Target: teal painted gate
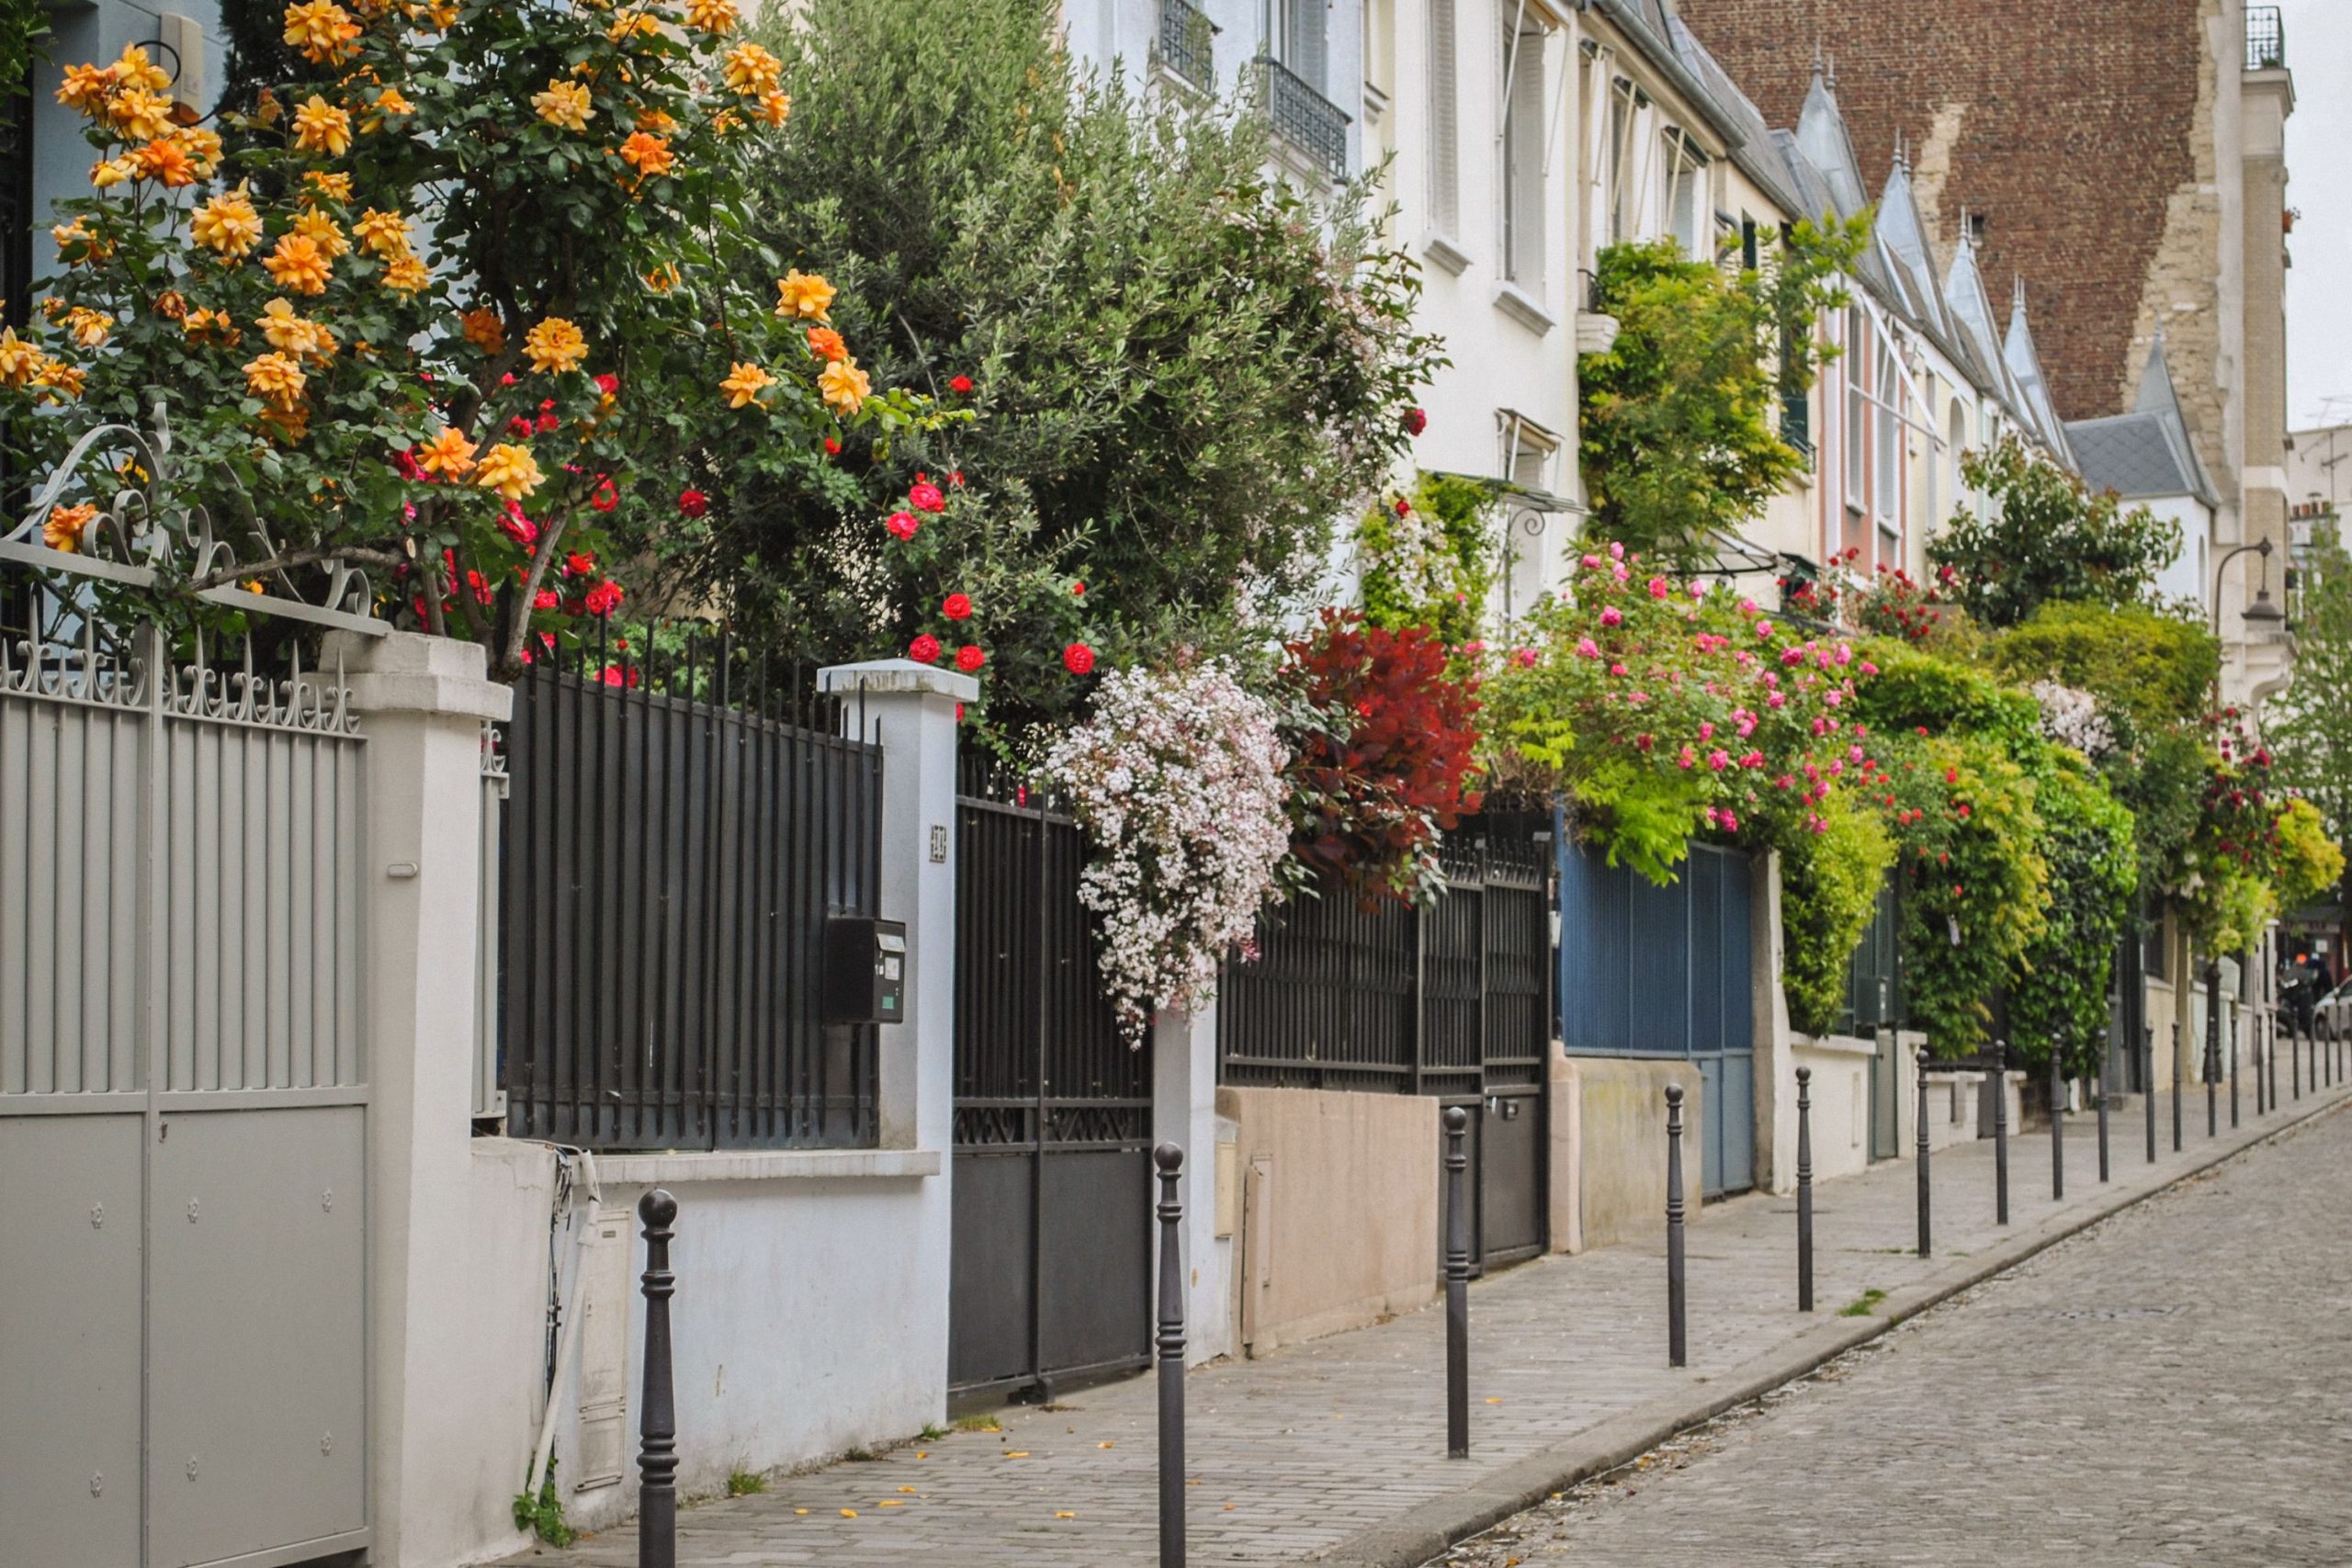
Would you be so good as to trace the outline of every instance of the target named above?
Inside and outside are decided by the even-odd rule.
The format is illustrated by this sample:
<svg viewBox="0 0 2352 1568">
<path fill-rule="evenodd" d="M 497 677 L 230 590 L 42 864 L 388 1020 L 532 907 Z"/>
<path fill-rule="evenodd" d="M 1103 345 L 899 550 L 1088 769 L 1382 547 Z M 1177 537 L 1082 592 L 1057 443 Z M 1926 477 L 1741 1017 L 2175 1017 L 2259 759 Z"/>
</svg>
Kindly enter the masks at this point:
<svg viewBox="0 0 2352 1568">
<path fill-rule="evenodd" d="M 1694 843 L 1676 882 L 1661 887 L 1570 842 L 1564 836 L 1560 862 L 1560 1007 L 1564 1042 L 1568 1055 L 1662 1057 L 1690 1061 L 1702 1077 L 1701 1122 L 1704 1195 L 1711 1198 L 1747 1190 L 1754 1185 L 1754 1081 L 1750 927 L 1751 861 L 1740 852 Z"/>
</svg>

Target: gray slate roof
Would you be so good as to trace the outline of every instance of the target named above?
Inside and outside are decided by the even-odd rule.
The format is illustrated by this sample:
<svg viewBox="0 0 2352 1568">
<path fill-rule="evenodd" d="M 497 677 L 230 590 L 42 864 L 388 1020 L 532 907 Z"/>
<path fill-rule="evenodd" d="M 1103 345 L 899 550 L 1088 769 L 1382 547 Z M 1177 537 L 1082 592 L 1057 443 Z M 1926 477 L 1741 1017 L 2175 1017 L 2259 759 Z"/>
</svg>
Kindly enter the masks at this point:
<svg viewBox="0 0 2352 1568">
<path fill-rule="evenodd" d="M 2095 490 L 2112 490 L 2127 501 L 2191 496 L 2210 508 L 2219 508 L 2219 496 L 2191 443 L 2170 372 L 2164 340 L 2160 333 L 2151 349 L 2133 412 L 2119 416 L 2074 422 L 2066 424 L 2066 434 L 2084 480 Z"/>
</svg>

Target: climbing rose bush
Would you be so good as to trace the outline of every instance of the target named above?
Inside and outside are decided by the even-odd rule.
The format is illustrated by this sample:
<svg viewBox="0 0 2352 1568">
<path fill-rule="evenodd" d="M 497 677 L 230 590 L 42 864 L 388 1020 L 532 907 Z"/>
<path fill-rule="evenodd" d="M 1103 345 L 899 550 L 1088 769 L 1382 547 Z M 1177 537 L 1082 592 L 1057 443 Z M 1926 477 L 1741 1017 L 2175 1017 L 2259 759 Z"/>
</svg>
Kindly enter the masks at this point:
<svg viewBox="0 0 2352 1568">
<path fill-rule="evenodd" d="M 1291 845 L 1282 778 L 1285 756 L 1272 707 L 1245 690 L 1226 660 L 1212 659 L 1116 672 L 1102 678 L 1090 720 L 1066 732 L 1050 749 L 1042 770 L 1066 795 L 1094 851 L 1080 880 L 1080 901 L 1098 918 L 1101 980 L 1130 1046 L 1140 1046 L 1156 1010 L 1200 1008 L 1214 999 L 1220 965 L 1229 949 L 1253 957 L 1257 912 L 1277 890 Z"/>
<path fill-rule="evenodd" d="M 1753 849 L 1784 847 L 1797 835 L 1828 831 L 1826 803 L 1844 789 L 1873 786 L 1881 776 L 1868 727 L 1854 717 L 1859 685 L 1876 671 L 1844 638 L 1806 636 L 1747 599 L 1648 569 L 1640 557 L 1612 544 L 1606 554 L 1585 554 L 1567 589 L 1530 615 L 1525 646 L 1493 651 L 1483 692 L 1489 764 L 1498 786 L 1537 795 L 1566 789 L 1579 808 L 1583 833 L 1654 881 L 1669 881 L 1690 837 L 1702 834 Z"/>
<path fill-rule="evenodd" d="M 20 471 L 51 475 L 77 439 L 99 432 L 99 446 L 32 523 L 55 549 L 124 548 L 100 520 L 116 479 L 162 480 L 166 514 L 203 508 L 238 557 L 234 569 L 164 558 L 200 589 L 237 576 L 316 585 L 330 557 L 368 569 L 380 610 L 413 626 L 492 644 L 493 663 L 510 671 L 547 639 L 620 609 L 627 590 L 606 563 L 736 504 L 732 492 L 854 489 L 830 464 L 852 425 L 885 434 L 931 417 L 912 398 L 879 392 L 831 321 L 835 287 L 742 237 L 743 160 L 752 141 L 785 134 L 790 108 L 775 55 L 740 36 L 734 7 L 718 0 L 522 5 L 304 0 L 282 12 L 292 78 L 257 85 L 210 128 L 173 100 L 169 72 L 137 46 L 110 62 L 69 66 L 57 98 L 86 119 L 93 193 L 61 205 L 53 234 L 58 272 L 28 332 L 0 333 L 0 419 Z M 168 411 L 173 460 L 162 477 L 125 472 L 128 444 L 107 426 L 148 427 L 157 402 Z"/>
</svg>

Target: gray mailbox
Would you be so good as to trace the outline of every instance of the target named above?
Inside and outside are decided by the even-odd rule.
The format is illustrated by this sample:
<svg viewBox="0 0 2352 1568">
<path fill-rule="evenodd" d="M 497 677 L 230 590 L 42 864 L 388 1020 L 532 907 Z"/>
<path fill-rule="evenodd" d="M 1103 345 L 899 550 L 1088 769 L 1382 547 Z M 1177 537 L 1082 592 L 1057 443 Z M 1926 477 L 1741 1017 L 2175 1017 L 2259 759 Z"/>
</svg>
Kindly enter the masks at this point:
<svg viewBox="0 0 2352 1568">
<path fill-rule="evenodd" d="M 840 1024 L 904 1022 L 909 959 L 905 922 L 862 916 L 832 916 L 827 920 L 825 959 L 825 1015 L 827 1022 Z"/>
</svg>

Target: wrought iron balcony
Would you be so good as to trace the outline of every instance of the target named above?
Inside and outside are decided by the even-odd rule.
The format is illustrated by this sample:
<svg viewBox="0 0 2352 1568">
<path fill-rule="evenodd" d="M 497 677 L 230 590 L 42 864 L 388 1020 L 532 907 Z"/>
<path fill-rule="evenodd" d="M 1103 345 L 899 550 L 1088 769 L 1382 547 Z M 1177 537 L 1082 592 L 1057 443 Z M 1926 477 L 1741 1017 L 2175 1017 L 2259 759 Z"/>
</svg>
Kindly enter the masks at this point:
<svg viewBox="0 0 2352 1568">
<path fill-rule="evenodd" d="M 2250 72 L 2285 69 L 2282 8 L 2275 5 L 2255 5 L 2246 6 L 2245 69 Z"/>
<path fill-rule="evenodd" d="M 1297 75 L 1273 59 L 1262 56 L 1255 62 L 1261 73 L 1266 110 L 1274 131 L 1282 139 L 1316 160 L 1335 178 L 1344 177 L 1347 171 L 1347 129 L 1351 118 Z"/>
<path fill-rule="evenodd" d="M 1185 0 L 1160 0 L 1157 58 L 1159 63 L 1187 83 L 1205 92 L 1215 90 L 1213 39 L 1218 29 L 1202 11 Z"/>
</svg>

